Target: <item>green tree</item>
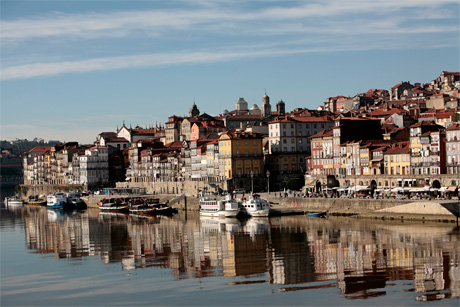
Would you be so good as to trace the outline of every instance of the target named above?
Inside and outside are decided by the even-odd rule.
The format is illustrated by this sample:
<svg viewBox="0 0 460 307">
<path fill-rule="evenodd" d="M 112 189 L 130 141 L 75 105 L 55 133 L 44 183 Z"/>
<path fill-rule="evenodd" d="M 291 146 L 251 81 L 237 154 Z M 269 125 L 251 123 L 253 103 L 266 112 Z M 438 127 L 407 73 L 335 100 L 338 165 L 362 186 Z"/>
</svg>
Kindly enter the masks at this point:
<svg viewBox="0 0 460 307">
<path fill-rule="evenodd" d="M 301 189 L 304 185 L 304 181 L 303 178 L 292 178 L 290 179 L 289 179 L 286 185 L 286 186 L 288 189 L 296 191 L 301 190 Z"/>
</svg>

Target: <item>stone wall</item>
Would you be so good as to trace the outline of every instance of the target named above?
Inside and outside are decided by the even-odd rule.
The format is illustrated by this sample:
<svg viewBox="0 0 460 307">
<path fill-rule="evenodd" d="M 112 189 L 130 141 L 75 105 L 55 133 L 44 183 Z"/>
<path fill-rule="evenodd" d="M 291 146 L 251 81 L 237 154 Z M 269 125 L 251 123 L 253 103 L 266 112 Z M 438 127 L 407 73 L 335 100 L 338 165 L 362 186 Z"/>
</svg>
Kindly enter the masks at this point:
<svg viewBox="0 0 460 307">
<path fill-rule="evenodd" d="M 47 195 L 51 193 L 59 192 L 60 191 L 64 192 L 79 191 L 85 191 L 86 187 L 83 185 L 58 185 L 47 184 L 43 185 L 20 185 L 21 192 L 21 196 L 25 199 L 32 195 Z"/>
</svg>

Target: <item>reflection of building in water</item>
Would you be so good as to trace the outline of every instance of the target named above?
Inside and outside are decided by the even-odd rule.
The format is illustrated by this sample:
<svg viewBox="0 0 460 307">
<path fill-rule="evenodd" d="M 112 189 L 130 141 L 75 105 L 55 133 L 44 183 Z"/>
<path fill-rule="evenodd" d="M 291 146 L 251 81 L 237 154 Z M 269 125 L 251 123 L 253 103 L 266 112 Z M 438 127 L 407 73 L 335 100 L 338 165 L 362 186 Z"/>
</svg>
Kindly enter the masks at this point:
<svg viewBox="0 0 460 307">
<path fill-rule="evenodd" d="M 25 223 L 26 240 L 28 248 L 35 249 L 41 253 L 55 253 L 56 258 L 72 258 L 90 255 L 90 236 L 88 216 L 83 214 L 76 217 L 71 217 L 61 211 L 46 210 L 39 208 L 24 208 L 28 211 L 28 215 L 24 215 Z"/>
<path fill-rule="evenodd" d="M 314 274 L 314 263 L 310 253 L 307 235 L 301 228 L 293 228 L 290 224 L 283 227 L 272 228 L 270 234 L 271 247 L 270 250 L 270 268 L 269 273 L 270 279 L 270 283 L 285 285 L 290 284 L 296 284 L 314 281 L 318 278 Z"/>
<path fill-rule="evenodd" d="M 299 284 L 330 280 L 331 285 L 337 281 L 341 293 L 350 298 L 362 298 L 385 294 L 381 289 L 387 287 L 395 280 L 413 280 L 416 292 L 420 293 L 420 300 L 429 300 L 435 297 L 424 294 L 436 291 L 456 298 L 460 297 L 460 258 L 458 229 L 445 227 L 420 227 L 398 226 L 343 219 L 309 219 L 302 216 L 264 219 L 249 219 L 240 223 L 237 219 L 202 219 L 190 213 L 187 221 L 178 215 L 173 218 L 150 218 L 138 219 L 121 215 L 91 217 L 86 213 L 58 215 L 58 212 L 49 214 L 46 208 L 32 208 L 24 206 L 20 216 L 24 219 L 27 246 L 41 253 L 53 253 L 58 257 L 81 257 L 87 255 L 99 255 L 105 263 L 118 261 L 125 270 L 152 266 L 172 269 L 172 273 L 179 278 L 215 276 L 267 276 L 267 282 L 283 285 L 297 285 L 285 289 L 300 289 Z"/>
</svg>

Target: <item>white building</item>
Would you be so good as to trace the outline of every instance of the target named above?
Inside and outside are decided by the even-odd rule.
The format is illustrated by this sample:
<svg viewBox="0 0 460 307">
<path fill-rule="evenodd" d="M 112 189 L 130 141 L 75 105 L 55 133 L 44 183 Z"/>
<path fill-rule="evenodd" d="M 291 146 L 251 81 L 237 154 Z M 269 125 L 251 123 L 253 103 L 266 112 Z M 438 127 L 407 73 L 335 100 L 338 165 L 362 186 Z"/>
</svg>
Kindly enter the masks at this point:
<svg viewBox="0 0 460 307">
<path fill-rule="evenodd" d="M 89 185 L 87 187 L 93 187 L 99 185 L 104 185 L 109 183 L 109 170 L 108 151 L 108 147 L 102 146 L 94 146 L 85 150 L 85 154 L 79 157 L 80 179 L 80 183 Z"/>
</svg>

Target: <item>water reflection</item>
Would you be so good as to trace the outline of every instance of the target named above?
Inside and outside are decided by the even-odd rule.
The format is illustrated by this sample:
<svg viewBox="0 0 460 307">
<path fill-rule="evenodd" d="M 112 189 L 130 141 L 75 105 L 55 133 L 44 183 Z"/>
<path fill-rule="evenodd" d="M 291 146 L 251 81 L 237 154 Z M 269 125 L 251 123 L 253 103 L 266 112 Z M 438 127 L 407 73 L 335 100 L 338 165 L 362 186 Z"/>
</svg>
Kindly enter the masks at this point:
<svg viewBox="0 0 460 307">
<path fill-rule="evenodd" d="M 119 263 L 124 271 L 134 270 L 149 267 L 169 268 L 176 279 L 222 276 L 229 277 L 241 277 L 241 281 L 233 281 L 227 284 L 236 286 L 253 283 L 267 283 L 279 286 L 276 291 L 285 292 L 337 287 L 346 299 L 358 299 L 385 296 L 390 287 L 397 287 L 400 292 L 416 292 L 415 300 L 426 301 L 460 297 L 460 270 L 459 229 L 453 224 L 412 224 L 365 221 L 343 218 L 315 219 L 297 216 L 240 220 L 199 217 L 197 213 L 187 212 L 187 218 L 181 213 L 172 217 L 148 217 L 106 213 L 101 215 L 96 209 L 83 212 L 67 212 L 51 210 L 41 207 L 20 206 L 9 208 L 1 218 L 1 228 L 11 227 L 11 213 L 15 214 L 15 219 L 23 222 L 25 230 L 27 247 L 37 253 L 52 254 L 57 258 L 100 257 L 104 263 Z"/>
</svg>

